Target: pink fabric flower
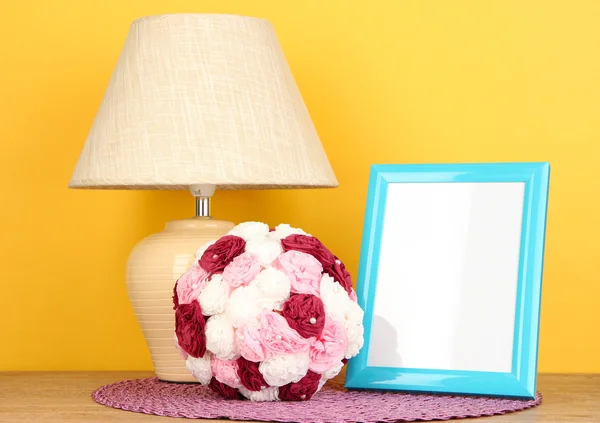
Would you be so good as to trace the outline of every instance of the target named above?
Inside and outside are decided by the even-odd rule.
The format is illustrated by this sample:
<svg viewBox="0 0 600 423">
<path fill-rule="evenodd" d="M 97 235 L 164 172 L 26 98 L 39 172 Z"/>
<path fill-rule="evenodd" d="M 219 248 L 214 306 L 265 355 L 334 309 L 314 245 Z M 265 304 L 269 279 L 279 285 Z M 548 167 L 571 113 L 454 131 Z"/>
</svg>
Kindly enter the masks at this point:
<svg viewBox="0 0 600 423">
<path fill-rule="evenodd" d="M 304 252 L 310 254 L 318 260 L 324 268 L 330 268 L 335 263 L 335 256 L 315 237 L 298 234 L 292 234 L 281 240 L 281 243 L 284 251 L 291 251 L 289 250 Z"/>
<path fill-rule="evenodd" d="M 198 263 L 205 271 L 211 274 L 222 272 L 225 267 L 230 264 L 233 259 L 243 253 L 245 248 L 246 243 L 243 238 L 232 235 L 225 235 L 217 240 L 215 243 L 208 247 L 201 257 Z"/>
<path fill-rule="evenodd" d="M 259 325 L 244 325 L 237 330 L 235 342 L 240 355 L 249 361 L 260 362 L 267 358 L 279 353 L 285 354 L 290 353 L 295 353 L 307 350 L 315 339 L 315 337 L 308 338 L 304 338 L 297 332 L 290 328 L 285 318 L 279 314 L 272 311 L 263 311 L 261 315 Z"/>
<path fill-rule="evenodd" d="M 270 355 L 261 341 L 260 329 L 257 327 L 249 325 L 245 325 L 237 329 L 236 333 L 235 344 L 241 356 L 250 361 L 255 362 L 260 362 Z"/>
<path fill-rule="evenodd" d="M 176 292 L 178 300 L 178 304 L 188 304 L 198 299 L 199 294 L 205 287 L 208 274 L 197 264 L 194 264 L 191 268 L 186 271 L 178 280 L 176 286 Z"/>
<path fill-rule="evenodd" d="M 271 354 L 287 354 L 305 351 L 310 347 L 315 338 L 304 338 L 296 331 L 290 328 L 285 318 L 279 314 L 271 311 L 264 311 L 261 315 L 261 320 L 260 341 L 267 351 Z"/>
<path fill-rule="evenodd" d="M 330 369 L 344 358 L 344 353 L 347 343 L 347 339 L 344 326 L 326 317 L 325 326 L 322 333 L 311 346 L 309 350 L 310 364 L 309 369 L 317 373 L 324 373 Z"/>
<path fill-rule="evenodd" d="M 296 293 L 311 294 L 319 297 L 319 286 L 322 275 L 323 269 L 322 265 L 316 258 L 309 254 L 297 251 L 289 251 L 280 254 L 274 262 L 273 266 L 287 275 L 291 283 L 291 292 Z"/>
<path fill-rule="evenodd" d="M 185 360 L 188 358 L 189 354 L 186 353 L 181 347 L 178 342 L 177 335 L 174 331 L 174 339 L 176 348 L 178 351 L 180 356 Z"/>
<path fill-rule="evenodd" d="M 211 370 L 214 376 L 218 381 L 236 389 L 243 386 L 240 382 L 238 371 L 239 367 L 236 360 L 223 360 L 213 357 L 211 360 Z"/>
<path fill-rule="evenodd" d="M 223 272 L 223 281 L 228 284 L 231 288 L 235 288 L 248 285 L 258 274 L 261 270 L 261 264 L 255 259 L 253 255 L 249 253 L 244 253 L 234 258 L 230 264 L 226 266 Z"/>
</svg>

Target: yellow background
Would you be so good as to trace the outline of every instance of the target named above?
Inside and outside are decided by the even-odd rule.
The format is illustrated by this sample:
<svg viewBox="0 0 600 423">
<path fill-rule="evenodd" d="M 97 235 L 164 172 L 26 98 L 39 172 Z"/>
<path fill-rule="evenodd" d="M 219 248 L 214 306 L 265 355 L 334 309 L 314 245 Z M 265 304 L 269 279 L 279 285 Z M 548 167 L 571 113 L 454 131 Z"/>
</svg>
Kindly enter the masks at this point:
<svg viewBox="0 0 600 423">
<path fill-rule="evenodd" d="M 127 257 L 137 240 L 162 228 L 166 220 L 193 215 L 193 200 L 187 192 L 73 191 L 66 187 L 132 20 L 145 15 L 178 12 L 217 12 L 258 16 L 272 20 L 341 186 L 332 190 L 219 192 L 214 199 L 214 215 L 231 221 L 262 220 L 272 224 L 289 222 L 318 236 L 347 263 L 354 276 L 357 270 L 369 167 L 373 163 L 473 162 L 484 161 L 550 161 L 552 166 L 539 367 L 543 372 L 600 372 L 600 251 L 600 1 L 386 1 L 180 0 L 26 1 L 6 0 L 0 6 L 0 266 L 0 370 L 151 369 L 151 360 L 127 299 L 123 274 Z"/>
</svg>

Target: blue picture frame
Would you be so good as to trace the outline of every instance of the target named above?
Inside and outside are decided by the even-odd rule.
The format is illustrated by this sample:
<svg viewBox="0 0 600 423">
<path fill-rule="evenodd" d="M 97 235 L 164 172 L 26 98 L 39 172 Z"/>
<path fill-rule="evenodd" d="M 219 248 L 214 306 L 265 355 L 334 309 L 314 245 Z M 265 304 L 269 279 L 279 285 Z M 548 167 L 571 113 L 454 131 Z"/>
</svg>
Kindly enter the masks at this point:
<svg viewBox="0 0 600 423">
<path fill-rule="evenodd" d="M 523 163 L 431 164 L 384 164 L 371 166 L 357 288 L 359 304 L 364 311 L 365 343 L 360 353 L 348 362 L 345 386 L 350 389 L 370 389 L 525 398 L 536 398 L 537 362 L 543 262 L 549 185 L 550 165 L 544 162 Z M 379 367 L 368 366 L 370 335 L 373 317 L 380 248 L 388 185 L 392 183 L 412 183 L 416 182 L 524 182 L 524 202 L 518 276 L 512 359 L 512 371 L 508 373 L 472 371 Z"/>
</svg>

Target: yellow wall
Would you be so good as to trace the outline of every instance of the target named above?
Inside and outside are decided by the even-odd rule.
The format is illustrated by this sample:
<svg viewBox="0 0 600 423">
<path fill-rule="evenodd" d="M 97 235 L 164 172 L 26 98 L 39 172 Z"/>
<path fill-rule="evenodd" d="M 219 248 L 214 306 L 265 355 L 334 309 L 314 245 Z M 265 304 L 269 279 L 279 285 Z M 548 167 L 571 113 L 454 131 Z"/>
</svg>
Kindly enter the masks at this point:
<svg viewBox="0 0 600 423">
<path fill-rule="evenodd" d="M 548 372 L 600 372 L 600 271 L 600 55 L 600 1 L 393 1 L 176 0 L 30 1 L 5 0 L 0 4 L 0 265 L 0 369 L 151 369 L 150 358 L 128 302 L 123 278 L 127 254 L 139 239 L 162 228 L 164 221 L 193 214 L 193 203 L 187 192 L 112 192 L 70 191 L 66 187 L 132 20 L 143 15 L 176 12 L 211 12 L 245 14 L 272 20 L 341 186 L 336 190 L 280 192 L 219 192 L 215 199 L 215 215 L 232 221 L 263 220 L 273 224 L 287 221 L 314 233 L 347 262 L 354 275 L 357 269 L 369 165 L 375 163 L 506 161 L 551 161 L 552 175 L 542 315 L 540 370 Z"/>
</svg>

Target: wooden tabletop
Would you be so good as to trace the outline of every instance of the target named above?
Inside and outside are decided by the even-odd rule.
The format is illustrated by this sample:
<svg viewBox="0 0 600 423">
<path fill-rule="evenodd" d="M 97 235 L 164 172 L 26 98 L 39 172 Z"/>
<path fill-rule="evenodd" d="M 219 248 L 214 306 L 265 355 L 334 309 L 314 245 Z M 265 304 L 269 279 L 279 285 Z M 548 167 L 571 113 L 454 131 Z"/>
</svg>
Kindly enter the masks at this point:
<svg viewBox="0 0 600 423">
<path fill-rule="evenodd" d="M 109 408 L 95 403 L 91 398 L 91 392 L 102 385 L 126 379 L 149 377 L 154 374 L 146 372 L 77 372 L 45 373 L 8 372 L 0 374 L 0 422 L 4 423 L 41 421 L 46 422 L 110 422 L 117 421 L 142 422 L 176 421 L 170 418 L 142 414 Z M 600 422 L 600 374 L 596 375 L 540 375 L 538 387 L 544 398 L 542 405 L 532 409 L 504 415 L 465 421 L 479 421 L 487 423 L 544 422 L 558 423 L 565 422 Z"/>
</svg>

